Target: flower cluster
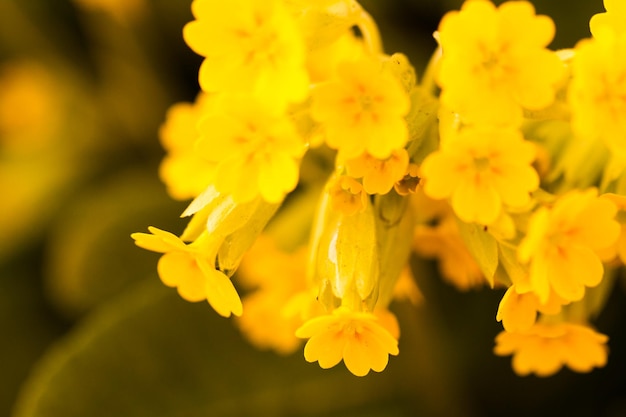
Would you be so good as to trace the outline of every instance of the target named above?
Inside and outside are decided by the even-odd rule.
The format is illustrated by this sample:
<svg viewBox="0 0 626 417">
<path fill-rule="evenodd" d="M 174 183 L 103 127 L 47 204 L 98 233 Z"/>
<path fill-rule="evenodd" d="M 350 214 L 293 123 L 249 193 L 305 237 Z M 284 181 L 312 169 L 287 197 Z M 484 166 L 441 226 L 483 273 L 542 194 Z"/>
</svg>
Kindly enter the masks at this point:
<svg viewBox="0 0 626 417">
<path fill-rule="evenodd" d="M 206 300 L 222 316 L 238 315 L 237 324 L 253 344 L 282 353 L 294 352 L 305 338 L 304 359 L 329 369 L 342 361 L 355 376 L 383 370 L 398 351 L 399 325 L 389 306 L 396 299 L 422 299 L 408 268 L 411 256 L 436 259 L 443 279 L 462 290 L 488 285 L 497 290 L 506 289 L 495 316 L 505 329 L 496 338 L 496 355 L 513 355 L 513 369 L 519 374 L 551 375 L 564 366 L 583 373 L 607 362 L 607 339 L 589 324 L 605 304 L 615 270 L 623 263 L 626 201 L 626 60 L 626 33 L 622 26 L 626 11 L 618 1 L 605 0 L 606 12 L 591 18 L 592 37 L 565 51 L 548 50 L 555 33 L 555 24 L 526 1 L 508 1 L 497 7 L 487 0 L 467 0 L 460 10 L 445 14 L 435 35 L 439 45 L 420 80 L 405 55 L 384 53 L 374 20 L 355 0 L 239 0 L 227 4 L 214 0 L 193 0 L 193 20 L 182 32 L 189 47 L 205 58 L 198 72 L 201 91 L 194 103 L 178 103 L 171 108 L 159 134 L 167 153 L 159 172 L 173 198 L 193 200 L 183 215 L 192 217 L 181 237 L 156 229 L 132 235 L 138 246 L 163 254 L 158 266 L 159 278 L 188 301 Z"/>
</svg>

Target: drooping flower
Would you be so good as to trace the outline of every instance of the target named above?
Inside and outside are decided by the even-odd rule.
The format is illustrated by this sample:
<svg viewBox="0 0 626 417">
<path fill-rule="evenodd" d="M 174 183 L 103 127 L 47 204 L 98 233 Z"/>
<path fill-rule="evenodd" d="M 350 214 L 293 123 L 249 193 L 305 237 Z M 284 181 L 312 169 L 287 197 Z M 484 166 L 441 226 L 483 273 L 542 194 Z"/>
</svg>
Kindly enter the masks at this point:
<svg viewBox="0 0 626 417">
<path fill-rule="evenodd" d="M 265 201 L 272 203 L 280 202 L 288 192 L 292 191 L 297 185 L 299 176 L 299 162 L 307 147 L 292 121 L 285 115 L 248 96 L 231 96 L 220 99 L 219 111 L 202 119 L 199 124 L 200 137 L 197 141 L 195 150 L 203 156 L 217 164 L 214 183 L 219 192 L 231 194 L 236 201 L 242 202 L 250 201 L 260 194 Z"/>
<path fill-rule="evenodd" d="M 228 2 L 217 0 L 193 0 L 192 9 L 195 20 L 184 26 L 183 35 L 188 45 L 198 54 L 205 57 L 199 72 L 200 87 L 207 92 L 229 91 L 250 91 L 262 97 L 267 103 L 274 102 L 281 108 L 287 102 L 301 101 L 307 96 L 309 83 L 305 64 L 306 60 L 304 40 L 294 19 L 280 0 L 236 0 Z"/>
<path fill-rule="evenodd" d="M 535 155 L 535 147 L 529 142 L 525 141 L 520 132 L 514 129 L 497 128 L 485 126 L 462 129 L 457 136 L 442 142 L 441 149 L 431 154 L 424 160 L 421 170 L 424 180 L 424 191 L 431 198 L 439 199 L 451 197 L 451 204 L 456 214 L 465 222 L 477 222 L 483 224 L 493 223 L 501 213 L 503 206 L 522 207 L 529 203 L 530 199 L 529 193 L 537 189 L 539 182 L 538 175 L 531 165 Z"/>
<path fill-rule="evenodd" d="M 593 368 L 602 367 L 606 364 L 608 352 L 606 344 L 609 338 L 605 335 L 597 332 L 588 326 L 579 324 L 561 322 L 554 324 L 536 323 L 528 332 L 501 332 L 496 338 L 495 354 L 502 356 L 513 355 L 512 364 L 513 369 L 518 375 L 523 376 L 533 373 L 541 377 L 546 377 L 558 372 L 564 365 L 577 372 L 590 372 Z"/>
<path fill-rule="evenodd" d="M 179 295 L 186 300 L 192 302 L 198 302 L 206 299 L 218 314 L 225 317 L 229 317 L 231 313 L 239 317 L 242 313 L 242 304 L 238 294 L 229 278 L 222 272 L 215 269 L 215 257 L 223 239 L 212 238 L 205 232 L 191 244 L 187 244 L 173 234 L 154 227 L 149 227 L 150 234 L 142 233 L 133 233 L 131 236 L 139 247 L 163 254 L 158 262 L 157 269 L 160 279 L 166 286 L 177 288 Z"/>
<path fill-rule="evenodd" d="M 409 157 L 407 151 L 403 149 L 394 150 L 389 158 L 385 159 L 380 159 L 372 157 L 369 153 L 365 152 L 355 159 L 350 159 L 345 162 L 348 175 L 355 178 L 362 178 L 363 189 L 369 194 L 386 194 L 393 188 L 396 183 L 404 178 L 409 162 Z"/>
<path fill-rule="evenodd" d="M 309 339 L 305 347 L 304 353 L 305 359 L 309 362 L 317 361 L 322 368 L 327 369 L 336 366 L 342 359 L 350 372 L 357 376 L 365 376 L 372 370 L 379 373 L 387 367 L 389 355 L 398 355 L 398 342 L 390 332 L 381 323 L 375 314 L 363 312 L 355 312 L 345 307 L 339 307 L 330 314 L 314 318 L 308 321 L 296 331 L 296 336 Z"/>
<path fill-rule="evenodd" d="M 408 128 L 404 117 L 409 111 L 410 103 L 408 95 L 404 90 L 401 83 L 388 71 L 384 71 L 380 62 L 374 59 L 363 58 L 355 61 L 347 61 L 339 64 L 336 78 L 325 83 L 319 84 L 313 91 L 311 114 L 314 120 L 322 124 L 326 137 L 326 142 L 332 149 L 338 149 L 344 158 L 354 158 L 366 152 L 376 158 L 383 159 L 388 158 L 394 150 L 403 147 L 408 139 Z"/>
<path fill-rule="evenodd" d="M 362 184 L 357 181 L 352 177 L 343 175 L 331 180 L 329 184 L 330 202 L 333 209 L 346 215 L 351 215 L 365 210 L 367 202 L 367 194 L 364 189 Z"/>
<path fill-rule="evenodd" d="M 520 292 L 533 291 L 542 303 L 546 303 L 552 289 L 565 300 L 574 301 L 582 299 L 586 287 L 596 287 L 602 280 L 604 268 L 597 252 L 612 246 L 616 241 L 620 232 L 620 226 L 614 218 L 617 211 L 615 204 L 607 199 L 598 197 L 596 188 L 584 191 L 574 190 L 560 197 L 552 208 L 542 207 L 533 214 L 529 222 L 527 233 L 518 248 L 518 257 L 521 262 L 530 264 L 528 282 L 517 282 Z"/>
<path fill-rule="evenodd" d="M 534 292 L 519 293 L 516 285 L 514 284 L 508 288 L 499 305 L 496 316 L 496 320 L 502 323 L 505 330 L 509 332 L 521 332 L 528 331 L 536 322 L 539 312 L 551 315 L 557 314 L 561 311 L 561 307 L 570 302 L 558 296 L 552 289 L 547 302 L 542 304 L 537 296 Z"/>
<path fill-rule="evenodd" d="M 537 110 L 549 106 L 554 99 L 556 83 L 562 78 L 563 66 L 555 54 L 545 48 L 553 40 L 555 25 L 549 17 L 535 14 L 533 5 L 526 1 L 513 1 L 505 2 L 497 8 L 489 1 L 467 0 L 459 11 L 452 11 L 445 15 L 439 26 L 439 41 L 443 52 L 438 80 L 442 89 L 441 100 L 443 105 L 458 113 L 468 122 L 489 122 L 501 124 L 517 123 L 521 118 L 523 108 Z"/>
</svg>

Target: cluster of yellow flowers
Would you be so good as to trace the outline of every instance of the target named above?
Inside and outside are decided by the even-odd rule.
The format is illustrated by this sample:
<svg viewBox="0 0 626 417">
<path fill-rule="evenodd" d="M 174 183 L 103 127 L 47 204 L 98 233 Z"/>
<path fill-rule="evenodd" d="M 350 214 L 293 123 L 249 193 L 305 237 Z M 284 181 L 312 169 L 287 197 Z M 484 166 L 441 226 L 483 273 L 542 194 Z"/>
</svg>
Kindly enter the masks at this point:
<svg viewBox="0 0 626 417">
<path fill-rule="evenodd" d="M 582 373 L 607 363 L 607 337 L 595 331 L 589 323 L 604 305 L 616 271 L 626 259 L 626 215 L 626 29 L 626 7 L 618 0 L 605 0 L 606 12 L 591 18 L 591 38 L 580 41 L 573 49 L 554 51 L 547 49 L 555 34 L 555 24 L 526 1 L 508 1 L 497 7 L 487 0 L 467 0 L 460 10 L 445 14 L 435 35 L 439 45 L 420 80 L 404 54 L 385 55 L 375 23 L 355 0 L 238 0 L 228 3 L 215 0 L 193 0 L 193 20 L 183 30 L 184 39 L 193 50 L 205 58 L 199 70 L 200 92 L 195 103 L 178 103 L 171 108 L 160 133 L 167 155 L 161 164 L 161 176 L 174 199 L 194 199 L 182 216 L 193 216 L 181 237 L 155 228 L 132 235 L 138 246 L 163 254 L 157 266 L 160 279 L 188 301 L 207 300 L 220 316 L 235 315 L 242 332 L 256 345 L 283 353 L 294 352 L 305 338 L 304 359 L 329 369 L 342 361 L 357 376 L 385 369 L 390 355 L 398 355 L 399 325 L 388 307 L 394 298 L 419 302 L 421 296 L 408 267 L 410 256 L 437 259 L 443 279 L 463 290 L 488 284 L 493 288 L 507 288 L 495 317 L 505 328 L 496 338 L 495 354 L 513 356 L 513 369 L 519 374 L 550 375 L 565 366 Z"/>
</svg>

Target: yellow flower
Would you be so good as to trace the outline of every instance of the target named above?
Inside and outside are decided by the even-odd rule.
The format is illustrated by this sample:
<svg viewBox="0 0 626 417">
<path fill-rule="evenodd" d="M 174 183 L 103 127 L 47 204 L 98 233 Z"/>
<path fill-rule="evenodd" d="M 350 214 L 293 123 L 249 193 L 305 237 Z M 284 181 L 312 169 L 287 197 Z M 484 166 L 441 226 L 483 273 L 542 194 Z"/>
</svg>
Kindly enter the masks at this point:
<svg viewBox="0 0 626 417">
<path fill-rule="evenodd" d="M 568 93 L 568 97 L 572 112 L 572 125 L 575 133 L 590 140 L 602 140 L 613 153 L 622 160 L 626 159 L 626 91 L 626 84 L 623 79 L 626 75 L 626 36 L 616 36 L 612 34 L 601 39 L 588 39 L 580 41 L 576 46 L 575 53 L 572 63 L 572 79 Z"/>
<path fill-rule="evenodd" d="M 307 252 L 303 247 L 292 253 L 283 252 L 276 247 L 276 243 L 271 238 L 262 235 L 247 253 L 242 262 L 237 275 L 239 281 L 255 290 L 242 299 L 246 314 L 236 321 L 244 335 L 259 348 L 272 349 L 281 354 L 290 354 L 301 346 L 302 340 L 295 336 L 295 331 L 308 319 L 321 313 L 321 306 L 316 300 L 315 291 L 307 286 L 306 267 Z"/>
<path fill-rule="evenodd" d="M 385 159 L 379 159 L 372 156 L 367 152 L 356 158 L 345 161 L 346 169 L 349 176 L 356 178 L 362 178 L 363 189 L 369 194 L 385 194 L 389 193 L 396 183 L 404 178 L 409 162 L 409 155 L 403 147 L 402 149 L 394 150 L 389 158 Z"/>
<path fill-rule="evenodd" d="M 487 282 L 478 265 L 468 250 L 460 235 L 456 219 L 451 214 L 438 220 L 434 226 L 421 224 L 416 227 L 413 247 L 417 255 L 427 258 L 437 259 L 439 270 L 443 279 L 463 292 L 471 289 L 484 286 Z"/>
<path fill-rule="evenodd" d="M 299 161 L 306 149 L 305 144 L 291 120 L 286 116 L 264 106 L 261 102 L 245 96 L 225 97 L 219 102 L 219 112 L 207 116 L 200 121 L 199 128 L 201 135 L 196 144 L 196 150 L 208 159 L 216 163 L 215 185 L 218 191 L 232 195 L 236 202 L 248 202 L 260 194 L 266 202 L 275 203 L 281 202 L 285 195 L 297 186 L 299 175 Z"/>
<path fill-rule="evenodd" d="M 326 135 L 326 142 L 332 149 L 338 149 L 345 158 L 354 158 L 366 151 L 375 158 L 386 159 L 391 155 L 392 151 L 403 147 L 408 139 L 408 128 L 404 117 L 409 111 L 410 101 L 400 82 L 388 71 L 384 71 L 380 62 L 374 59 L 365 59 L 340 63 L 337 70 L 337 77 L 329 82 L 318 85 L 313 91 L 311 114 L 314 120 L 322 124 Z"/>
<path fill-rule="evenodd" d="M 570 302 L 560 297 L 552 290 L 546 303 L 542 304 L 536 294 L 532 292 L 519 293 L 516 285 L 514 283 L 505 293 L 499 305 L 496 316 L 496 320 L 502 323 L 505 330 L 509 332 L 522 332 L 531 329 L 535 323 L 539 312 L 550 315 L 558 314 L 561 310 L 562 306 Z"/>
<path fill-rule="evenodd" d="M 197 302 L 206 299 L 218 314 L 228 318 L 232 313 L 239 317 L 242 313 L 242 305 L 238 294 L 229 278 L 223 273 L 215 269 L 215 257 L 223 239 L 211 239 L 207 233 L 203 234 L 191 244 L 187 245 L 179 238 L 173 234 L 154 227 L 148 227 L 151 234 L 135 233 L 131 235 L 138 247 L 163 254 L 159 260 L 157 268 L 160 279 L 166 285 L 170 287 L 176 287 L 180 296 L 189 302 Z"/>
<path fill-rule="evenodd" d="M 513 369 L 518 375 L 523 376 L 533 373 L 542 378 L 558 372 L 564 365 L 577 372 L 589 372 L 596 367 L 602 367 L 606 364 L 608 352 L 606 345 L 608 337 L 584 325 L 569 323 L 546 324 L 537 322 L 528 332 L 501 332 L 496 338 L 495 354 L 502 356 L 513 355 L 512 365 Z"/>
<path fill-rule="evenodd" d="M 590 21 L 590 29 L 592 34 L 595 38 L 602 37 L 604 31 L 608 30 L 621 35 L 626 32 L 626 27 L 624 24 L 624 19 L 626 19 L 626 3 L 622 0 L 604 0 L 605 13 L 600 13 L 593 16 Z"/>
<path fill-rule="evenodd" d="M 416 193 L 418 185 L 420 184 L 421 179 L 419 176 L 419 166 L 415 164 L 410 163 L 407 168 L 403 177 L 398 181 L 394 184 L 394 188 L 397 193 L 402 196 L 405 196 Z"/>
<path fill-rule="evenodd" d="M 237 0 L 226 2 L 218 0 L 193 0 L 192 9 L 195 20 L 185 26 L 183 32 L 185 41 L 197 53 L 206 58 L 201 65 L 199 75 L 200 86 L 206 92 L 227 91 L 245 91 L 260 95 L 269 102 L 275 102 L 281 105 L 286 101 L 301 101 L 307 96 L 309 83 L 305 65 L 305 51 L 304 40 L 298 29 L 294 19 L 279 0 Z"/>
<path fill-rule="evenodd" d="M 619 236 L 620 226 L 614 219 L 617 212 L 615 204 L 607 199 L 598 197 L 596 188 L 583 191 L 574 190 L 560 197 L 552 208 L 542 207 L 533 214 L 529 222 L 527 233 L 518 248 L 518 258 L 523 263 L 530 263 L 528 283 L 517 283 L 521 292 L 533 291 L 542 303 L 547 302 L 551 288 L 562 298 L 571 301 L 578 301 L 584 296 L 585 288 L 597 286 L 602 280 L 604 268 L 597 253 L 613 245 Z"/>
<path fill-rule="evenodd" d="M 386 368 L 389 355 L 395 355 L 399 353 L 397 341 L 387 329 L 382 325 L 377 316 L 371 313 L 359 312 L 354 312 L 345 307 L 339 307 L 330 314 L 314 318 L 308 321 L 296 331 L 296 336 L 309 339 L 305 347 L 304 353 L 305 359 L 309 362 L 318 362 L 323 369 L 331 368 L 338 364 L 342 359 L 350 372 L 357 376 L 365 376 L 372 370 L 379 373 Z"/>
<path fill-rule="evenodd" d="M 167 112 L 165 121 L 159 131 L 159 137 L 162 145 L 167 152 L 160 165 L 159 170 L 160 177 L 165 184 L 168 192 L 175 199 L 182 200 L 196 197 L 212 183 L 216 164 L 195 151 L 194 145 L 200 134 L 197 127 L 200 118 L 209 111 L 210 104 L 212 100 L 207 94 L 199 94 L 195 103 L 178 103 L 170 107 Z"/>
<path fill-rule="evenodd" d="M 563 66 L 557 56 L 545 48 L 552 40 L 555 30 L 554 24 L 549 17 L 535 14 L 533 5 L 526 1 L 505 2 L 497 8 L 489 1 L 469 0 L 464 3 L 460 12 L 454 11 L 445 15 L 439 26 L 439 41 L 443 51 L 440 70 L 438 74 L 438 82 L 442 89 L 441 100 L 444 106 L 449 107 L 470 122 L 517 123 L 521 118 L 523 108 L 538 110 L 546 107 L 554 101 L 555 85 L 563 75 Z"/>
<path fill-rule="evenodd" d="M 363 187 L 362 184 L 355 180 L 354 178 L 344 175 L 331 180 L 329 183 L 330 202 L 332 209 L 342 213 L 348 216 L 365 210 L 368 196 Z"/>
<path fill-rule="evenodd" d="M 503 205 L 517 208 L 525 206 L 530 200 L 529 193 L 537 189 L 539 182 L 538 176 L 531 164 L 535 155 L 535 147 L 529 142 L 525 141 L 517 130 L 482 126 L 463 129 L 456 137 L 450 138 L 442 143 L 441 149 L 431 154 L 424 160 L 421 171 L 424 179 L 424 191 L 431 198 L 440 199 L 450 197 L 452 206 L 456 214 L 465 222 L 477 222 L 483 224 L 494 223 L 501 213 Z"/>
</svg>

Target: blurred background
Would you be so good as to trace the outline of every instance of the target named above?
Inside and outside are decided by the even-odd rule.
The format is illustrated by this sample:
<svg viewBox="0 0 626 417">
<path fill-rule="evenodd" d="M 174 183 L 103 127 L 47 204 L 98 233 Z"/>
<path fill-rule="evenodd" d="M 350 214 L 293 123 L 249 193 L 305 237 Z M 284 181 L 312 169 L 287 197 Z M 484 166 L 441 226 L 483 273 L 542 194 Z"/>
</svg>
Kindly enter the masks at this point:
<svg viewBox="0 0 626 417">
<path fill-rule="evenodd" d="M 156 173 L 163 154 L 157 135 L 168 106 L 178 101 L 192 101 L 198 91 L 197 72 L 201 59 L 182 42 L 182 26 L 192 19 L 189 0 L 0 0 L 0 415 L 77 417 L 118 416 L 500 416 L 552 415 L 587 416 L 626 416 L 626 302 L 622 278 L 596 324 L 600 331 L 610 336 L 609 365 L 584 376 L 565 370 L 550 378 L 516 377 L 510 369 L 510 359 L 492 355 L 493 339 L 501 328 L 494 318 L 501 292 L 486 289 L 463 294 L 437 279 L 434 264 L 414 261 L 426 302 L 418 308 L 400 304 L 394 306 L 401 323 L 400 357 L 392 358 L 386 372 L 358 379 L 339 366 L 326 372 L 304 361 L 301 351 L 286 358 L 250 347 L 230 321 L 219 318 L 207 305 L 186 303 L 160 284 L 156 275 L 157 254 L 135 248 L 129 235 L 150 225 L 179 233 L 186 223 L 177 218 L 187 204 L 169 199 Z M 435 46 L 432 34 L 444 12 L 461 7 L 461 0 L 363 0 L 363 4 L 379 24 L 387 52 L 404 51 L 420 74 Z M 535 1 L 539 13 L 551 15 L 558 27 L 552 48 L 564 48 L 589 35 L 588 17 L 603 10 L 601 0 Z"/>
</svg>

